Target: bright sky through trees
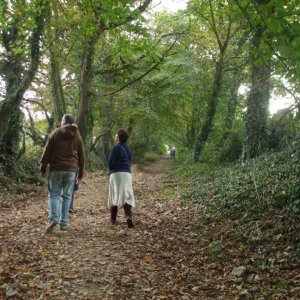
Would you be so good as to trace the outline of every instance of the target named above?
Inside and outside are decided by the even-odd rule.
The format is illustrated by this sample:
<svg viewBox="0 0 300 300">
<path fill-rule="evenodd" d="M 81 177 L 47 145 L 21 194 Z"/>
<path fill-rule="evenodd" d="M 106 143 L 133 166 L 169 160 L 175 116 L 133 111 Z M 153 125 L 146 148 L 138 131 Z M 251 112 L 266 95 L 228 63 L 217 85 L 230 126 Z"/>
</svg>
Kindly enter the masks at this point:
<svg viewBox="0 0 300 300">
<path fill-rule="evenodd" d="M 152 5 L 154 9 L 154 11 L 160 11 L 164 10 L 171 11 L 175 12 L 181 9 L 185 9 L 186 8 L 187 0 L 154 0 L 152 3 Z"/>
</svg>

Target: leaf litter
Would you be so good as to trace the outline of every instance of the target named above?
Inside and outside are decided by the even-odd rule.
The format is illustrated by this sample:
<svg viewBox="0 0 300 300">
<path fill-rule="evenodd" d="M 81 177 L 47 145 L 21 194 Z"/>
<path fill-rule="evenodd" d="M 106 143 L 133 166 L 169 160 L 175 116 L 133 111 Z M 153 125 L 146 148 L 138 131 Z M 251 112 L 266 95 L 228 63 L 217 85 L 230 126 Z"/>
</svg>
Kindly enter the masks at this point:
<svg viewBox="0 0 300 300">
<path fill-rule="evenodd" d="M 246 246 L 233 234 L 237 224 L 222 224 L 200 219 L 197 212 L 201 207 L 196 204 L 188 208 L 180 201 L 181 183 L 175 178 L 170 179 L 167 172 L 169 161 L 163 159 L 150 166 L 141 169 L 133 168 L 133 183 L 138 206 L 134 209 L 134 229 L 128 229 L 122 210 L 118 215 L 118 224 L 114 226 L 109 224 L 109 211 L 106 205 L 108 190 L 108 176 L 96 172 L 87 174 L 75 196 L 75 212 L 69 216 L 71 225 L 68 231 L 63 232 L 56 228 L 52 234 L 46 236 L 45 231 L 47 216 L 47 192 L 45 187 L 35 189 L 35 192 L 20 195 L 8 194 L 1 198 L 0 287 L 0 299 L 117 299 L 255 299 L 297 299 L 300 278 L 297 266 L 293 265 L 289 271 L 289 277 L 284 269 L 261 269 L 262 261 L 257 265 L 252 262 L 259 258 L 256 254 L 250 255 L 245 252 Z M 279 249 L 278 258 L 282 263 L 284 268 L 289 249 Z M 291 290 L 286 288 L 293 281 Z M 274 292 L 274 284 L 278 287 Z"/>
</svg>

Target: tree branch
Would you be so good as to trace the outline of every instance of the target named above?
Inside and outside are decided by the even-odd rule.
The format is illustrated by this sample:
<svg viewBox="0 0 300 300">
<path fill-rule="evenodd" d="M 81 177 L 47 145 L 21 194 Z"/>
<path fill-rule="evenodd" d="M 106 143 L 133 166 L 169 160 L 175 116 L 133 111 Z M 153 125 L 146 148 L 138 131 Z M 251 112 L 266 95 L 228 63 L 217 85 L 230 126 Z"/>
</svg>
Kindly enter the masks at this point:
<svg viewBox="0 0 300 300">
<path fill-rule="evenodd" d="M 146 54 L 143 54 L 135 60 L 131 62 L 125 64 L 118 68 L 113 68 L 102 70 L 99 69 L 99 70 L 94 71 L 94 75 L 100 75 L 108 73 L 117 73 L 121 71 L 130 67 L 132 67 L 146 57 Z M 182 34 L 182 32 L 174 32 L 166 34 L 165 34 L 160 37 L 155 44 L 152 49 L 156 49 L 155 48 L 164 38 L 173 36 L 177 36 Z M 185 33 L 187 31 L 186 29 Z"/>
<path fill-rule="evenodd" d="M 140 80 L 146 76 L 160 65 L 164 60 L 167 55 L 173 48 L 177 42 L 178 40 L 187 30 L 186 30 L 182 32 L 181 33 L 173 42 L 169 48 L 165 50 L 158 62 L 156 63 L 148 70 L 143 74 L 139 76 L 131 81 L 127 83 L 120 88 L 115 91 L 108 93 L 107 93 L 102 96 L 110 96 L 115 94 L 119 92 L 127 87 Z"/>
</svg>

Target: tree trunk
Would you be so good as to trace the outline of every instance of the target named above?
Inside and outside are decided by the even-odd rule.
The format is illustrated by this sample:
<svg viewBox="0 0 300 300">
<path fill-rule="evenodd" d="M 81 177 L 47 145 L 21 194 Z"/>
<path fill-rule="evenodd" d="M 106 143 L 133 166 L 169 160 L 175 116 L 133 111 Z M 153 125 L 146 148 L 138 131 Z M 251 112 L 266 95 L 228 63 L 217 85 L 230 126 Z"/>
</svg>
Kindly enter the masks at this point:
<svg viewBox="0 0 300 300">
<path fill-rule="evenodd" d="M 60 125 L 61 120 L 63 116 L 66 112 L 66 106 L 64 93 L 62 84 L 61 79 L 61 72 L 58 60 L 58 55 L 55 50 L 56 46 L 55 47 L 55 43 L 52 43 L 49 48 L 50 64 L 50 77 L 51 89 L 54 107 L 54 116 L 52 117 L 54 120 L 53 125 L 56 127 Z M 58 38 L 57 35 L 56 38 Z"/>
<path fill-rule="evenodd" d="M 192 110 L 192 114 L 190 123 L 188 126 L 188 128 L 186 136 L 187 148 L 193 151 L 195 144 L 196 135 L 199 129 L 199 116 L 201 111 L 200 104 L 201 106 L 200 100 L 201 102 L 201 96 L 196 97 L 194 94 L 194 96 Z"/>
<path fill-rule="evenodd" d="M 229 134 L 228 134 L 232 128 L 236 117 L 236 110 L 239 98 L 238 96 L 238 92 L 241 82 L 240 78 L 241 78 L 242 69 L 237 69 L 234 71 L 233 78 L 233 82 L 231 83 L 231 87 L 229 93 L 229 99 L 224 123 L 225 131 L 222 139 L 225 144 L 226 139 L 228 138 Z"/>
<path fill-rule="evenodd" d="M 113 101 L 114 95 L 109 93 L 113 91 L 115 80 L 115 76 L 114 72 L 107 72 L 103 74 L 103 89 L 107 95 L 105 98 L 104 104 L 102 105 L 100 113 L 103 121 L 103 125 L 105 132 L 101 137 L 98 149 L 100 150 L 98 154 L 101 160 L 107 161 L 114 139 L 114 133 L 112 133 L 112 129 L 114 125 L 115 121 L 114 105 Z M 104 65 L 110 70 L 112 63 L 112 56 L 108 55 L 104 61 Z"/>
<path fill-rule="evenodd" d="M 60 40 L 57 24 L 59 24 L 58 8 L 56 2 L 51 2 L 53 16 L 52 14 L 53 25 L 48 27 L 49 50 L 50 66 L 50 78 L 51 90 L 54 106 L 54 112 L 51 117 L 52 121 L 50 127 L 52 126 L 51 131 L 55 127 L 60 126 L 61 120 L 63 116 L 66 112 L 66 107 L 64 94 L 62 82 L 61 77 L 61 72 L 60 59 L 61 61 L 59 38 Z"/>
<path fill-rule="evenodd" d="M 270 93 L 270 74 L 271 76 L 270 60 L 263 56 L 265 54 L 258 50 L 260 46 L 263 33 L 263 28 L 259 27 L 253 36 L 252 47 L 252 52 L 258 54 L 256 55 L 252 54 L 251 84 L 251 89 L 246 103 L 247 109 L 245 117 L 245 138 L 244 153 L 246 158 L 250 158 L 258 156 L 268 149 L 268 126 L 267 121 L 269 112 L 268 112 Z"/>
<path fill-rule="evenodd" d="M 216 65 L 214 80 L 210 100 L 208 107 L 208 111 L 203 125 L 200 131 L 200 133 L 196 141 L 194 151 L 194 161 L 198 161 L 200 155 L 211 131 L 213 127 L 213 122 L 215 115 L 218 101 L 221 89 L 222 78 L 223 74 L 224 62 L 224 53 L 221 53 L 220 57 Z"/>
<path fill-rule="evenodd" d="M 234 134 L 232 130 L 236 119 L 236 111 L 239 99 L 238 91 L 242 81 L 244 68 L 243 70 L 242 66 L 237 64 L 234 69 L 232 73 L 232 80 L 229 81 L 230 86 L 229 91 L 229 100 L 227 105 L 226 114 L 224 120 L 224 131 L 222 137 L 219 142 L 218 146 L 219 152 L 219 161 L 223 162 L 226 161 L 232 161 L 236 159 L 240 156 L 241 152 L 241 144 L 238 140 L 236 134 Z M 240 57 L 244 48 L 245 43 L 250 35 L 246 32 L 238 42 L 236 50 L 234 52 L 234 56 L 238 58 Z"/>
<path fill-rule="evenodd" d="M 224 68 L 225 55 L 230 39 L 232 39 L 235 33 L 232 32 L 232 20 L 229 16 L 225 32 L 226 32 L 224 36 L 221 31 L 218 32 L 220 21 L 223 25 L 223 17 L 220 17 L 217 21 L 216 19 L 212 0 L 209 0 L 210 14 L 210 19 L 209 23 L 214 34 L 219 48 L 219 56 L 215 68 L 214 80 L 213 82 L 211 96 L 208 105 L 208 109 L 204 123 L 197 138 L 196 139 L 194 151 L 194 161 L 198 161 L 201 153 L 208 138 L 213 128 L 213 123 L 215 116 L 218 102 L 222 86 L 222 80 Z"/>
<path fill-rule="evenodd" d="M 6 86 L 6 92 L 4 100 L 1 104 L 0 109 L 0 164 L 2 164 L 6 173 L 12 173 L 14 168 L 14 163 L 18 156 L 19 142 L 20 133 L 22 128 L 22 119 L 23 115 L 20 109 L 22 99 L 24 94 L 29 87 L 35 75 L 38 68 L 40 55 L 40 45 L 42 37 L 44 31 L 45 19 L 48 7 L 48 3 L 39 3 L 37 8 L 41 8 L 40 12 L 33 19 L 36 26 L 31 33 L 30 44 L 27 45 L 30 55 L 30 62 L 23 61 L 20 54 L 15 53 L 14 49 L 11 48 L 20 40 L 18 24 L 14 24 L 12 28 L 7 31 L 3 30 L 2 34 L 3 38 L 3 47 L 6 51 L 7 62 L 4 71 L 4 78 Z M 23 69 L 26 62 L 28 66 L 27 70 Z"/>
<path fill-rule="evenodd" d="M 229 98 L 226 109 L 223 128 L 223 132 L 222 137 L 218 141 L 217 145 L 218 153 L 218 161 L 223 162 L 231 162 L 236 160 L 240 157 L 242 149 L 242 143 L 237 133 L 233 131 L 234 125 L 236 118 L 236 111 L 239 100 L 238 92 L 241 82 L 242 68 L 236 68 L 233 73 L 232 78 L 229 82 L 230 86 L 229 91 Z"/>
<path fill-rule="evenodd" d="M 16 112 L 20 107 L 23 96 L 28 87 L 32 79 L 28 79 L 26 82 L 22 78 L 22 74 L 24 70 L 22 66 L 21 61 L 17 58 L 11 58 L 7 63 L 5 75 L 5 79 L 6 89 L 5 98 L 0 107 L 0 143 L 2 143 L 3 138 L 6 134 L 10 130 L 11 120 L 17 121 L 16 116 L 20 115 Z"/>
<path fill-rule="evenodd" d="M 89 147 L 89 142 L 88 140 L 90 131 L 91 119 L 91 98 L 92 94 L 91 90 L 92 88 L 91 86 L 93 78 L 93 60 L 97 38 L 89 40 L 81 56 L 81 62 L 80 85 L 80 94 L 79 109 L 77 121 L 78 126 L 83 140 L 86 146 L 87 154 Z"/>
<path fill-rule="evenodd" d="M 103 9 L 102 5 L 99 5 L 96 14 L 98 18 L 94 20 L 98 26 L 92 36 L 88 35 L 88 36 L 84 42 L 86 46 L 81 56 L 80 86 L 80 94 L 79 109 L 77 121 L 78 126 L 82 137 L 85 144 L 86 153 L 88 153 L 92 145 L 91 141 L 92 125 L 91 104 L 92 88 L 92 84 L 94 72 L 93 71 L 93 62 L 96 45 L 99 37 L 106 30 L 116 28 L 133 21 L 136 17 L 136 14 L 131 14 L 125 19 L 121 18 L 116 22 L 109 22 L 108 26 L 103 23 L 100 17 Z M 136 9 L 141 13 L 148 7 L 152 0 L 146 0 L 140 4 Z M 92 9 L 95 10 L 95 5 L 91 2 Z"/>
<path fill-rule="evenodd" d="M 4 173 L 10 175 L 14 173 L 16 160 L 19 155 L 19 148 L 20 136 L 22 129 L 22 122 L 23 114 L 20 108 L 16 107 L 13 111 L 13 113 L 10 113 L 10 117 L 7 123 L 7 129 L 2 137 L 0 148 L 0 163 L 3 167 Z"/>
</svg>

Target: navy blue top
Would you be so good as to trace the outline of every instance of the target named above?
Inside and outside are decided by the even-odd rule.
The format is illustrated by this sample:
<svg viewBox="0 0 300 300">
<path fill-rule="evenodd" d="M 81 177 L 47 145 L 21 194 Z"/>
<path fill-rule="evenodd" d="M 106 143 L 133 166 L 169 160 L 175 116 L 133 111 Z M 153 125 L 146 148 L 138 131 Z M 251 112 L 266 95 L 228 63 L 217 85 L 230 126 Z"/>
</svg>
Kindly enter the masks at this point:
<svg viewBox="0 0 300 300">
<path fill-rule="evenodd" d="M 112 148 L 112 149 L 109 156 L 108 163 L 110 174 L 112 173 L 119 172 L 126 172 L 131 173 L 131 151 L 129 147 L 126 143 L 120 143 L 116 145 Z"/>
</svg>

